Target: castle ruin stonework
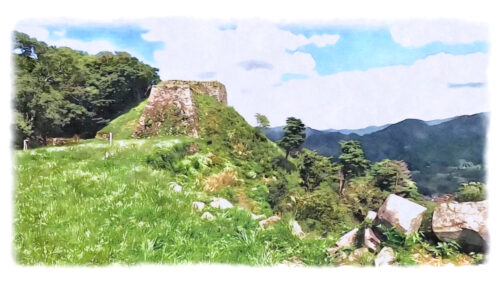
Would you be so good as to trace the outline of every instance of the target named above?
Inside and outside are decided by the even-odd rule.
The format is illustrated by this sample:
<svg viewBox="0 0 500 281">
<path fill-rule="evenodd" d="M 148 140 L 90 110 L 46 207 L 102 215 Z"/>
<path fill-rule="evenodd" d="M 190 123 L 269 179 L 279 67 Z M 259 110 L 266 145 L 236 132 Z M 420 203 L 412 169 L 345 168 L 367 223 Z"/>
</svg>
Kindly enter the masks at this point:
<svg viewBox="0 0 500 281">
<path fill-rule="evenodd" d="M 170 80 L 161 83 L 152 87 L 146 106 L 132 137 L 136 138 L 141 137 L 155 136 L 165 130 L 164 134 L 180 135 L 187 135 L 193 137 L 199 137 L 198 109 L 193 98 L 195 94 L 206 94 L 215 98 L 223 104 L 227 105 L 227 93 L 225 87 L 222 83 L 215 81 L 192 81 Z"/>
</svg>

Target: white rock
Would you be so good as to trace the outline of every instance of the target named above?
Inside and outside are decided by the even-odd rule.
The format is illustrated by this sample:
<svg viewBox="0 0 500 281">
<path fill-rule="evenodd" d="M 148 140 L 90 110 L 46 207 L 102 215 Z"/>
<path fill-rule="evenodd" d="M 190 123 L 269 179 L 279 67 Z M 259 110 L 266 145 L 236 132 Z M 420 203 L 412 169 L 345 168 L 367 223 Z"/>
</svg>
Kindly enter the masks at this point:
<svg viewBox="0 0 500 281">
<path fill-rule="evenodd" d="M 294 220 L 292 224 L 292 234 L 301 238 L 305 236 L 304 232 L 302 231 L 301 227 L 298 222 Z"/>
<path fill-rule="evenodd" d="M 272 216 L 267 219 L 263 220 L 259 222 L 259 225 L 261 229 L 264 229 L 273 225 L 279 221 L 280 221 L 281 218 L 279 216 L 275 215 L 273 216 Z"/>
<path fill-rule="evenodd" d="M 192 207 L 198 211 L 202 211 L 205 205 L 205 203 L 201 202 L 193 202 L 192 206 L 194 206 Z"/>
<path fill-rule="evenodd" d="M 461 203 L 455 202 L 442 203 L 436 206 L 433 214 L 432 223 L 432 227 L 433 231 L 440 240 L 446 242 L 455 241 L 462 245 L 462 247 L 472 251 L 482 251 L 486 249 L 488 241 L 487 218 L 487 201 L 481 201 L 479 202 L 465 202 Z"/>
<path fill-rule="evenodd" d="M 296 202 L 296 200 L 294 196 L 290 196 L 291 202 L 292 200 L 295 204 Z"/>
<path fill-rule="evenodd" d="M 366 216 L 365 219 L 366 220 L 371 220 L 372 222 L 376 219 L 377 215 L 377 213 L 373 211 L 369 211 Z"/>
<path fill-rule="evenodd" d="M 233 206 L 229 201 L 223 198 L 214 198 L 210 204 L 213 208 L 225 209 L 232 208 Z"/>
<path fill-rule="evenodd" d="M 389 247 L 384 247 L 375 258 L 375 266 L 382 266 L 389 265 L 393 264 L 396 258 L 393 249 Z"/>
<path fill-rule="evenodd" d="M 215 219 L 215 216 L 208 212 L 204 212 L 201 217 L 201 219 L 207 220 L 210 221 Z"/>
<path fill-rule="evenodd" d="M 381 242 L 375 235 L 371 228 L 366 228 L 364 234 L 364 246 L 373 252 L 375 252 L 380 244 Z"/>
<path fill-rule="evenodd" d="M 252 219 L 257 220 L 264 219 L 265 217 L 266 216 L 262 214 L 256 215 L 252 213 L 251 214 Z"/>
<path fill-rule="evenodd" d="M 358 228 L 354 228 L 354 229 L 344 235 L 336 242 L 336 246 L 341 247 L 349 247 L 354 245 L 356 238 L 356 236 L 359 230 Z"/>
<path fill-rule="evenodd" d="M 421 224 L 426 208 L 422 206 L 411 201 L 391 193 L 388 197 L 380 208 L 379 208 L 377 216 L 384 223 L 393 226 L 400 231 L 408 235 L 418 230 Z"/>
<path fill-rule="evenodd" d="M 179 185 L 175 184 L 173 187 L 174 192 L 181 192 L 182 191 L 182 187 Z"/>
</svg>

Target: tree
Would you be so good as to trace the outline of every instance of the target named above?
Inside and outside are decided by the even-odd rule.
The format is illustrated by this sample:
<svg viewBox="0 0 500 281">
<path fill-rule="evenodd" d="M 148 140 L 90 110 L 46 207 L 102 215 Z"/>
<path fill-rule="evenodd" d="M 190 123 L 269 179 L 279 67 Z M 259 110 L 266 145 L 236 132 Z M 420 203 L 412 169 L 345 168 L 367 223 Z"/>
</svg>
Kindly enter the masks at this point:
<svg viewBox="0 0 500 281">
<path fill-rule="evenodd" d="M 288 159 L 289 154 L 292 150 L 297 149 L 304 143 L 306 135 L 305 129 L 305 125 L 303 124 L 301 120 L 293 117 L 289 117 L 286 121 L 287 124 L 284 128 L 284 134 L 283 138 L 279 141 L 279 145 L 286 150 L 286 155 L 285 159 Z"/>
<path fill-rule="evenodd" d="M 418 192 L 416 185 L 411 179 L 411 173 L 408 168 L 407 164 L 403 161 L 385 159 L 372 165 L 371 171 L 370 171 L 374 179 L 374 185 L 382 190 L 391 192 L 403 197 L 416 199 L 420 199 L 421 196 Z"/>
<path fill-rule="evenodd" d="M 159 81 L 158 70 L 147 65 L 126 53 L 119 52 L 115 54 L 107 52 L 101 53 L 95 56 L 65 47 L 57 48 L 46 44 L 19 32 L 14 32 L 14 40 L 13 49 L 15 69 L 15 91 L 14 100 L 16 145 L 21 145 L 23 139 L 28 138 L 35 143 L 45 143 L 47 137 L 59 137 L 72 136 L 76 134 L 86 137 L 94 136 L 97 131 L 113 118 L 132 107 L 145 97 L 144 93 L 149 86 Z"/>
<path fill-rule="evenodd" d="M 350 141 L 340 141 L 341 150 L 341 154 L 339 157 L 340 163 L 342 167 L 341 170 L 347 181 L 350 178 L 364 175 L 365 171 L 369 168 L 370 162 L 366 159 L 365 159 L 363 150 L 359 141 L 350 140 Z"/>
<path fill-rule="evenodd" d="M 334 169 L 333 165 L 331 161 L 331 157 L 326 157 L 319 155 L 316 151 L 312 151 L 307 149 L 303 149 L 299 154 L 297 167 L 306 190 L 307 191 L 312 191 L 318 188 L 322 182 L 328 182 L 328 184 L 333 184 L 334 176 Z"/>
<path fill-rule="evenodd" d="M 256 113 L 255 117 L 256 117 L 258 125 L 261 128 L 269 128 L 270 124 L 270 123 L 267 117 L 264 115 L 257 113 Z"/>
</svg>

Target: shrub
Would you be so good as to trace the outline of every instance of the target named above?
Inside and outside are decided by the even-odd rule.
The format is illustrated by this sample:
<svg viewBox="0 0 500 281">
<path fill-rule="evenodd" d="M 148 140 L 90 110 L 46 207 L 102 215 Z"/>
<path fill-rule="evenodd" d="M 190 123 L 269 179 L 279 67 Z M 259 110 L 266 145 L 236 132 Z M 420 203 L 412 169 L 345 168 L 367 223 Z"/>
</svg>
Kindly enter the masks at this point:
<svg viewBox="0 0 500 281">
<path fill-rule="evenodd" d="M 370 177 L 359 177 L 350 181 L 347 188 L 345 188 L 344 196 L 342 200 L 344 204 L 348 206 L 350 213 L 359 220 L 362 221 L 369 211 L 378 209 L 382 204 L 388 195 L 388 194 L 373 186 L 372 182 Z"/>
<path fill-rule="evenodd" d="M 484 184 L 479 182 L 468 182 L 470 183 L 465 183 L 461 185 L 458 189 L 456 193 L 457 195 L 457 200 L 461 202 L 471 202 L 481 201 L 486 199 L 486 189 Z"/>
<path fill-rule="evenodd" d="M 203 190 L 206 191 L 212 192 L 217 191 L 225 187 L 231 186 L 238 185 L 240 182 L 237 176 L 237 172 L 235 170 L 231 169 L 226 169 L 221 172 L 217 174 L 214 174 L 208 177 L 203 180 Z"/>
<path fill-rule="evenodd" d="M 296 218 L 299 220 L 308 220 L 310 223 L 308 224 L 311 228 L 311 222 L 315 223 L 314 227 L 319 231 L 325 234 L 329 232 L 336 232 L 343 231 L 345 225 L 350 224 L 351 221 L 344 206 L 339 201 L 338 195 L 330 190 L 324 190 L 320 189 L 309 193 L 306 193 L 296 198 Z"/>
<path fill-rule="evenodd" d="M 187 151 L 188 145 L 187 143 L 179 143 L 167 148 L 157 149 L 150 155 L 146 156 L 146 163 L 152 166 L 156 169 L 164 169 L 172 171 L 177 172 L 176 164 L 187 155 Z"/>
<path fill-rule="evenodd" d="M 299 172 L 306 191 L 312 191 L 318 188 L 322 182 L 328 182 L 333 184 L 334 176 L 334 169 L 333 165 L 331 161 L 331 157 L 326 157 L 319 155 L 316 151 L 312 151 L 307 149 L 303 149 L 299 154 L 297 168 Z"/>
</svg>

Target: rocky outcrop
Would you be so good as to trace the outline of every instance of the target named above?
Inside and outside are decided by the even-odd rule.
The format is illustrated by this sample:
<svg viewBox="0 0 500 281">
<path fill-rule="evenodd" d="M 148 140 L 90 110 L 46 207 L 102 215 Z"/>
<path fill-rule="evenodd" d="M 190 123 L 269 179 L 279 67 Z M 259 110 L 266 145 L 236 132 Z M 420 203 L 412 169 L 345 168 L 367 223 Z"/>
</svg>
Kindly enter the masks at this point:
<svg viewBox="0 0 500 281">
<path fill-rule="evenodd" d="M 421 224 L 426 208 L 409 200 L 393 194 L 390 194 L 378 211 L 377 216 L 382 223 L 393 226 L 400 231 L 408 235 L 418 230 Z"/>
<path fill-rule="evenodd" d="M 281 218 L 279 216 L 275 215 L 273 216 L 272 216 L 267 219 L 260 221 L 259 224 L 260 228 L 263 229 L 267 228 L 277 223 Z"/>
<path fill-rule="evenodd" d="M 155 136 L 161 133 L 169 135 L 186 135 L 194 137 L 199 137 L 198 110 L 194 101 L 194 94 L 206 94 L 214 97 L 223 104 L 227 104 L 227 93 L 224 85 L 215 81 L 202 82 L 194 81 L 169 80 L 153 86 L 145 108 L 140 118 L 139 123 L 131 137 L 140 137 Z"/>
<path fill-rule="evenodd" d="M 224 210 L 225 209 L 232 208 L 233 206 L 229 201 L 223 198 L 214 198 L 210 204 L 213 208 L 216 208 Z"/>
<path fill-rule="evenodd" d="M 371 222 L 375 221 L 375 220 L 377 217 L 377 213 L 373 211 L 369 211 L 366 216 L 365 219 L 365 221 L 371 221 Z"/>
<path fill-rule="evenodd" d="M 349 247 L 353 246 L 356 242 L 356 238 L 359 230 L 359 228 L 355 228 L 349 232 L 345 234 L 336 242 L 335 247 L 330 248 L 327 250 L 330 255 L 334 255 L 340 248 Z"/>
<path fill-rule="evenodd" d="M 464 249 L 472 251 L 484 251 L 487 247 L 488 240 L 487 219 L 487 201 L 482 201 L 478 202 L 465 202 L 461 203 L 455 202 L 442 203 L 436 206 L 433 214 L 432 223 L 432 230 L 439 239 L 446 242 L 455 241 L 459 243 Z"/>
<path fill-rule="evenodd" d="M 384 247 L 375 258 L 375 266 L 381 266 L 390 265 L 394 263 L 396 259 L 395 253 L 393 249 L 389 247 Z"/>
</svg>

